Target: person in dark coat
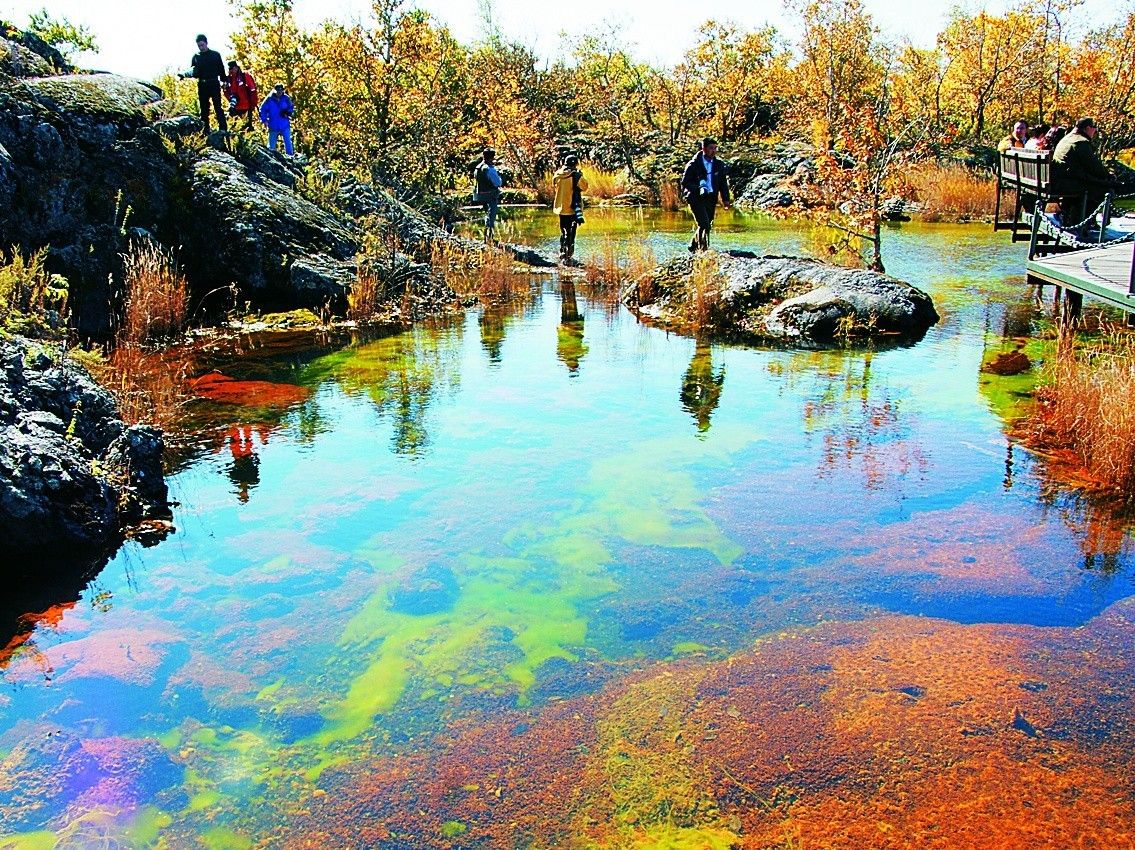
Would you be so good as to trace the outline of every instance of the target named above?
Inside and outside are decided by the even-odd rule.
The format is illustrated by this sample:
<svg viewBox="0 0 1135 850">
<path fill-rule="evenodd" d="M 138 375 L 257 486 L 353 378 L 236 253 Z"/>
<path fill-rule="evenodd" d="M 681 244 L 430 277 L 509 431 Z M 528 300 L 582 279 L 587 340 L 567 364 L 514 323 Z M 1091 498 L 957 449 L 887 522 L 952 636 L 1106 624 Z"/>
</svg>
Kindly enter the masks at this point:
<svg viewBox="0 0 1135 850">
<path fill-rule="evenodd" d="M 227 122 L 221 99 L 222 86 L 227 82 L 226 70 L 221 55 L 216 51 L 209 48 L 206 36 L 198 33 L 196 40 L 198 51 L 192 58 L 190 70 L 180 75 L 183 78 L 195 78 L 197 83 L 200 111 L 205 133 L 209 133 L 209 120 L 210 106 L 217 117 L 218 128 L 222 131 L 227 131 Z"/>
<path fill-rule="evenodd" d="M 1085 117 L 1077 121 L 1074 130 L 1062 138 L 1053 153 L 1051 189 L 1054 193 L 1085 198 L 1084 211 L 1090 215 L 1102 202 L 1105 194 L 1113 188 L 1114 180 L 1094 148 L 1092 143 L 1098 131 L 1093 119 Z M 1076 217 L 1080 208 L 1076 206 L 1066 211 Z"/>
<path fill-rule="evenodd" d="M 717 144 L 714 139 L 707 137 L 702 142 L 701 149 L 686 165 L 681 182 L 683 195 L 690 205 L 696 224 L 695 232 L 689 247 L 689 251 L 707 250 L 709 246 L 709 237 L 719 196 L 724 206 L 730 208 L 731 202 L 726 163 L 716 158 Z"/>
</svg>

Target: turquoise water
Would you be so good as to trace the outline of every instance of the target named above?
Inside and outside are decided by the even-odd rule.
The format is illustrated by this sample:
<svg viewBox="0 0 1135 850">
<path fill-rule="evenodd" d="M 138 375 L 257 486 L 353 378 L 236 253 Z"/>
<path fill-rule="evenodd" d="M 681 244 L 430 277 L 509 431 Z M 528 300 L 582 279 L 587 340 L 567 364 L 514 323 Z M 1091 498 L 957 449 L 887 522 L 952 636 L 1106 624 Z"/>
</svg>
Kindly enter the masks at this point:
<svg viewBox="0 0 1135 850">
<path fill-rule="evenodd" d="M 117 841 L 122 846 L 297 846 L 311 834 L 312 808 L 346 771 L 397 755 L 428 755 L 449 732 L 516 710 L 537 723 L 543 712 L 664 664 L 711 664 L 786 629 L 904 614 L 959 622 L 1078 627 L 1135 591 L 1126 533 L 1113 517 L 1101 547 L 1098 510 L 1049 482 L 1042 467 L 1008 440 L 999 410 L 1007 389 L 979 371 L 984 355 L 1028 327 L 1022 251 L 977 226 L 906 225 L 886 233 L 887 271 L 932 293 L 943 319 L 918 345 L 891 350 L 786 351 L 712 345 L 641 325 L 628 312 L 575 290 L 553 278 L 536 282 L 529 300 L 337 349 L 220 363 L 222 373 L 303 386 L 308 397 L 287 407 L 221 408 L 204 442 L 171 479 L 177 533 L 152 549 L 130 544 L 80 593 L 46 614 L 4 664 L 0 708 L 0 831 L 14 847 L 49 847 L 57 840 Z M 585 258 L 605 238 L 648 240 L 659 258 L 683 249 L 683 217 L 590 211 L 576 252 Z M 801 254 L 817 241 L 808 231 L 777 221 L 737 218 L 719 222 L 718 246 Z M 513 214 L 512 235 L 544 248 L 554 243 L 550 217 Z M 403 846 L 464 846 L 457 826 Z M 412 825 L 419 814 L 402 810 L 382 817 Z"/>
</svg>

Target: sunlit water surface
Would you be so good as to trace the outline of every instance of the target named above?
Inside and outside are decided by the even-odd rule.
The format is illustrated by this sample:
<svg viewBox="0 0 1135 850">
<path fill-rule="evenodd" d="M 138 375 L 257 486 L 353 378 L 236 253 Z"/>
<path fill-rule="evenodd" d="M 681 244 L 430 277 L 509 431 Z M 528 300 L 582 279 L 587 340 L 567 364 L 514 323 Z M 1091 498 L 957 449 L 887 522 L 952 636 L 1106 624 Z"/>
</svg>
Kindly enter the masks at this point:
<svg viewBox="0 0 1135 850">
<path fill-rule="evenodd" d="M 537 281 L 524 303 L 335 350 L 232 364 L 230 374 L 296 385 L 291 406 L 225 407 L 210 442 L 172 476 L 177 533 L 150 550 L 130 544 L 80 593 L 47 610 L 5 655 L 0 703 L 0 837 L 0 847 L 498 846 L 901 846 L 914 829 L 926 846 L 975 846 L 941 805 L 955 795 L 971 801 L 974 822 L 1016 846 L 1056 846 L 1093 828 L 1101 846 L 1119 846 L 1131 827 L 1131 681 L 1127 598 L 1135 593 L 1124 525 L 1046 480 L 1043 467 L 1004 436 L 1014 385 L 980 373 L 983 358 L 1029 328 L 1022 251 L 979 226 L 906 225 L 886 232 L 887 271 L 930 292 L 943 319 L 918 345 L 888 350 L 787 351 L 711 345 L 649 327 L 576 287 L 577 321 L 560 280 Z M 659 258 L 683 251 L 688 218 L 654 213 L 591 211 L 578 241 L 584 259 L 606 240 L 647 242 Z M 724 216 L 716 245 L 795 255 L 818 251 L 817 234 L 775 220 Z M 552 216 L 514 211 L 509 238 L 554 248 Z M 1087 789 L 1105 801 L 1087 810 L 1075 800 Z M 1041 833 L 1027 811 L 1046 811 Z"/>
</svg>

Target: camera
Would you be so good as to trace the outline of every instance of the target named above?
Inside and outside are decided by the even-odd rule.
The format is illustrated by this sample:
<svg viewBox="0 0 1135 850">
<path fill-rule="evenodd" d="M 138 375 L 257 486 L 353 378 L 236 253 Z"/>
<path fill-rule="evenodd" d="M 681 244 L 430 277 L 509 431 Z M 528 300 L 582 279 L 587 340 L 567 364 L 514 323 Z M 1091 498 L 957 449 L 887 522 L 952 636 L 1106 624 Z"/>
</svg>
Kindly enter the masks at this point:
<svg viewBox="0 0 1135 850">
<path fill-rule="evenodd" d="M 585 221 L 583 211 L 581 206 L 574 206 L 573 209 L 574 220 L 577 225 L 582 225 Z"/>
</svg>

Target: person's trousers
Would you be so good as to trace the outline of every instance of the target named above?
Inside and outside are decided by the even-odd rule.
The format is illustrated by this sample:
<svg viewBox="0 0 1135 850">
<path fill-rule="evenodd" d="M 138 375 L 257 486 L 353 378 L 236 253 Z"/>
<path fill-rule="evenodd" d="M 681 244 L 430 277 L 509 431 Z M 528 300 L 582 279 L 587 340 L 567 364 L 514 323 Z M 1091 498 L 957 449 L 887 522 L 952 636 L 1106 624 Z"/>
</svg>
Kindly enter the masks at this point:
<svg viewBox="0 0 1135 850">
<path fill-rule="evenodd" d="M 564 259 L 568 259 L 572 258 L 574 251 L 576 232 L 578 228 L 578 223 L 574 214 L 570 215 L 559 215 L 560 235 L 560 257 Z"/>
<path fill-rule="evenodd" d="M 696 232 L 691 242 L 691 249 L 708 249 L 708 236 L 711 229 L 716 209 L 717 196 L 715 192 L 692 197 L 689 202 L 696 224 Z"/>
<path fill-rule="evenodd" d="M 285 152 L 288 157 L 293 156 L 294 152 L 290 129 L 290 126 L 280 130 L 268 129 L 269 149 L 276 152 L 278 146 L 279 140 L 283 138 Z"/>
<path fill-rule="evenodd" d="M 486 231 L 494 231 L 497 217 L 499 201 L 499 193 L 491 193 L 493 194 L 484 196 L 485 224 Z"/>
<path fill-rule="evenodd" d="M 213 86 L 198 84 L 198 90 L 201 119 L 207 134 L 210 126 L 210 108 L 217 118 L 218 127 L 222 131 L 227 131 L 227 121 L 221 98 L 221 91 L 219 83 L 214 82 Z"/>
</svg>

